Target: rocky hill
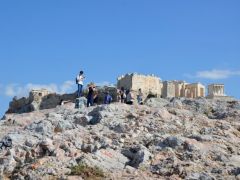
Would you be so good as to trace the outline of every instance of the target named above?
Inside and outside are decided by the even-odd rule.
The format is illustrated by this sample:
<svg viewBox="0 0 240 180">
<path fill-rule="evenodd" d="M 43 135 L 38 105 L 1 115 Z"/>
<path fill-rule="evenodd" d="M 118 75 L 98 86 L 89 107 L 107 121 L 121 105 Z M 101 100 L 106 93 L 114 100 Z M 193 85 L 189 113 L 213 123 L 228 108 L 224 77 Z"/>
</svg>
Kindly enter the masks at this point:
<svg viewBox="0 0 240 180">
<path fill-rule="evenodd" d="M 0 124 L 0 179 L 26 179 L 30 180 L 47 179 L 161 179 L 189 179 L 193 180 L 230 179 L 240 179 L 240 101 L 222 101 L 202 99 L 174 99 L 149 99 L 145 105 L 140 106 L 136 105 L 130 106 L 124 104 L 116 103 L 109 105 L 101 105 L 89 108 L 75 109 L 73 103 L 68 104 L 51 109 L 41 110 L 23 114 L 6 114 Z"/>
</svg>

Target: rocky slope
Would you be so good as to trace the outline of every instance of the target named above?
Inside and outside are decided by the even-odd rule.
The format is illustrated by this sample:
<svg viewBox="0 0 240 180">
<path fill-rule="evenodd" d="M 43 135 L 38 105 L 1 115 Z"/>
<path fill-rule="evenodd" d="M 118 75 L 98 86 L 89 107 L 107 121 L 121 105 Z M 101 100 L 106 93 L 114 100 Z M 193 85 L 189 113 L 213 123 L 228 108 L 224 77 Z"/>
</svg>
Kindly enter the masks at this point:
<svg viewBox="0 0 240 180">
<path fill-rule="evenodd" d="M 192 100 L 175 98 L 170 100 L 160 99 L 149 99 L 145 105 L 140 106 L 136 105 L 132 106 L 117 103 L 109 105 L 103 105 L 81 109 L 75 109 L 72 103 L 52 109 L 39 111 L 23 114 L 11 114 L 5 115 L 4 120 L 0 122 L 0 175 L 0 179 L 82 179 L 190 179 L 202 180 L 219 179 L 240 179 L 240 102 L 236 101 L 231 102 L 201 99 Z"/>
</svg>

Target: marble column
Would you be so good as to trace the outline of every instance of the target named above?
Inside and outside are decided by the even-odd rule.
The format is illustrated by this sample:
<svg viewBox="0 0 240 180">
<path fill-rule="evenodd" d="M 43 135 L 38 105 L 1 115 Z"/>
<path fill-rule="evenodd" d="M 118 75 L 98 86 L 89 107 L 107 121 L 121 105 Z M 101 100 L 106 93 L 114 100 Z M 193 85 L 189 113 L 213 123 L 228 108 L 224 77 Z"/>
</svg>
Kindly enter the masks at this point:
<svg viewBox="0 0 240 180">
<path fill-rule="evenodd" d="M 213 86 L 214 91 L 214 95 L 217 95 L 217 87 L 215 86 Z"/>
</svg>

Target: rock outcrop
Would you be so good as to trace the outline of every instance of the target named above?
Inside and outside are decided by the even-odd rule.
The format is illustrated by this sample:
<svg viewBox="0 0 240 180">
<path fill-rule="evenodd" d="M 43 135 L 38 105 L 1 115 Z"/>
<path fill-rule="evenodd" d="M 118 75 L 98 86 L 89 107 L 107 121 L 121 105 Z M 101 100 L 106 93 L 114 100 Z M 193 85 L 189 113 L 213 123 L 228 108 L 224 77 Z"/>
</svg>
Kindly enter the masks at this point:
<svg viewBox="0 0 240 180">
<path fill-rule="evenodd" d="M 75 103 L 70 103 L 50 109 L 41 110 L 22 114 L 6 114 L 4 120 L 0 122 L 0 179 L 75 179 L 129 179 L 236 179 L 240 177 L 240 101 L 226 101 L 208 100 L 203 98 L 197 99 L 174 98 L 172 99 L 150 99 L 142 106 L 135 105 L 131 106 L 124 104 L 116 103 L 109 105 L 100 105 L 87 108 L 75 109 Z"/>
<path fill-rule="evenodd" d="M 39 110 L 55 108 L 63 102 L 71 103 L 75 103 L 77 97 L 77 93 L 67 94 L 58 94 L 47 91 L 49 90 L 43 89 L 39 89 L 41 90 L 33 90 L 30 92 L 28 97 L 23 97 L 19 99 L 18 100 L 15 96 L 9 105 L 9 108 L 6 113 L 8 114 L 13 113 L 20 113 L 18 114 L 31 112 Z M 106 92 L 108 92 L 112 95 L 113 99 L 113 101 L 117 101 L 117 91 L 116 87 L 111 87 L 105 86 L 103 87 L 96 87 L 98 94 L 98 102 L 96 103 L 100 104 L 104 102 L 104 97 Z M 86 88 L 84 92 L 85 98 L 87 95 L 87 89 Z"/>
<path fill-rule="evenodd" d="M 23 97 L 19 99 L 18 100 L 15 96 L 13 99 L 10 103 L 9 106 L 9 108 L 6 113 L 8 114 L 13 113 L 26 113 L 39 110 L 48 109 L 54 108 L 61 104 L 62 101 L 75 102 L 75 100 L 77 97 L 76 93 L 71 94 L 67 94 L 59 95 L 61 94 L 52 93 L 45 89 L 40 89 L 42 90 L 33 90 L 29 93 L 29 97 Z"/>
</svg>

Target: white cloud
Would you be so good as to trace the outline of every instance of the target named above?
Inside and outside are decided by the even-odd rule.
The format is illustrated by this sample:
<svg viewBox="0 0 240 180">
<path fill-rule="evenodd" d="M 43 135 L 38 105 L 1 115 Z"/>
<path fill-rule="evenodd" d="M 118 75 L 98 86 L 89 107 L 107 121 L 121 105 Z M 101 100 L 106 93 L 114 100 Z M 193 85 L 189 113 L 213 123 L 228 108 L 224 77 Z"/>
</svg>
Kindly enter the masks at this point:
<svg viewBox="0 0 240 180">
<path fill-rule="evenodd" d="M 212 69 L 214 70 L 199 71 L 194 75 L 185 75 L 186 77 L 191 78 L 201 78 L 214 80 L 221 79 L 226 79 L 233 76 L 240 76 L 240 71 L 223 70 Z"/>
<path fill-rule="evenodd" d="M 10 84 L 5 87 L 5 95 L 10 97 L 17 96 L 18 98 L 20 97 L 24 97 L 28 96 L 29 92 L 34 89 L 34 90 L 41 89 L 46 89 L 52 92 L 56 92 L 61 94 L 66 93 L 73 92 L 74 90 L 74 82 L 70 81 L 65 81 L 63 84 L 59 85 L 53 83 L 49 84 L 35 84 L 29 83 L 25 85 L 14 84 Z"/>
<path fill-rule="evenodd" d="M 106 81 L 104 81 L 96 83 L 97 86 L 114 86 L 114 84 L 110 82 Z"/>
<path fill-rule="evenodd" d="M 72 91 L 74 87 L 75 83 L 72 81 L 65 81 L 59 88 L 60 92 L 59 93 L 63 94 L 64 93 Z"/>
</svg>

